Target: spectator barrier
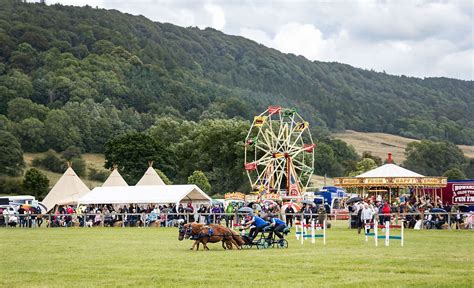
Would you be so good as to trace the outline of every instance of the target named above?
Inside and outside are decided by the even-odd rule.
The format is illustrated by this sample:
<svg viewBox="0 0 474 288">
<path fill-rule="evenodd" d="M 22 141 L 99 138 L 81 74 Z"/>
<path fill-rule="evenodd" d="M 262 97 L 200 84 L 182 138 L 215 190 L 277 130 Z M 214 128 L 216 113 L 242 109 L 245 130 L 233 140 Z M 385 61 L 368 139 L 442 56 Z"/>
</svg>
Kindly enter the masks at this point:
<svg viewBox="0 0 474 288">
<path fill-rule="evenodd" d="M 157 214 L 157 220 L 152 219 L 147 223 L 151 213 L 108 213 L 94 214 L 89 213 L 79 214 L 0 214 L 0 227 L 67 227 L 78 226 L 82 227 L 97 226 L 105 226 L 124 227 L 128 226 L 153 227 L 166 227 L 175 226 L 177 219 L 183 219 L 188 222 L 195 221 L 202 223 L 220 223 L 226 221 L 228 226 L 235 228 L 239 227 L 243 216 L 241 213 L 235 213 L 232 217 L 225 213 L 171 213 L 163 212 Z M 417 229 L 428 229 L 432 228 L 445 229 L 453 229 L 454 223 L 461 229 L 473 229 L 474 225 L 474 212 L 468 212 L 462 213 L 462 219 L 457 218 L 460 213 L 436 212 L 424 212 L 420 213 L 392 213 L 389 218 L 392 223 L 397 224 L 401 221 L 407 229 L 418 225 Z M 302 218 L 307 223 L 318 218 L 318 214 L 311 215 L 299 213 L 291 214 L 279 214 L 280 218 L 285 221 L 285 215 L 292 216 L 295 221 L 296 225 L 293 226 L 298 232 L 308 230 L 309 226 L 301 228 L 301 224 Z M 336 219 L 336 215 L 327 214 L 325 219 Z M 380 214 L 376 214 L 374 218 L 378 220 Z M 351 220 L 350 217 L 348 221 L 350 227 Z M 298 240 L 300 234 L 297 234 Z"/>
<path fill-rule="evenodd" d="M 374 237 L 375 245 L 376 246 L 378 246 L 378 239 L 385 239 L 385 246 L 389 246 L 390 240 L 391 239 L 396 240 L 400 240 L 400 243 L 403 248 L 404 244 L 404 228 L 403 219 L 401 225 L 391 225 L 389 221 L 385 221 L 385 225 L 378 225 L 378 223 L 376 219 L 375 219 L 373 223 L 369 223 L 365 224 L 365 239 L 367 243 L 368 241 L 368 237 Z M 390 229 L 392 228 L 400 228 L 401 230 L 400 235 L 398 236 L 391 236 L 390 233 Z M 378 229 L 385 229 L 385 235 L 378 235 Z M 374 232 L 368 232 L 373 226 Z"/>
<path fill-rule="evenodd" d="M 314 244 L 316 243 L 316 238 L 323 238 L 323 244 L 326 245 L 326 233 L 327 223 L 325 219 L 322 224 L 316 224 L 314 220 L 315 219 L 311 219 L 311 223 L 310 224 L 306 224 L 306 219 L 302 218 L 304 219 L 296 222 L 295 231 L 296 238 L 297 240 L 301 240 L 301 244 L 304 244 L 304 240 L 308 238 L 311 238 L 311 243 Z M 316 234 L 315 230 L 322 230 L 322 234 Z M 310 228 L 310 233 L 308 233 L 308 229 L 306 228 Z"/>
</svg>

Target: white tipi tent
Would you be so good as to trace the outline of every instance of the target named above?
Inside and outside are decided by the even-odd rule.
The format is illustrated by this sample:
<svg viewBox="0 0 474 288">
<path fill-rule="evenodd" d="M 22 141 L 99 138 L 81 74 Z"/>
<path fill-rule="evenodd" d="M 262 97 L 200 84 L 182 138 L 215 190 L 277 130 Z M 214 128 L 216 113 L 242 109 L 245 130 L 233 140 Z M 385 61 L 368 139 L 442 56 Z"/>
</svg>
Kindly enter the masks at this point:
<svg viewBox="0 0 474 288">
<path fill-rule="evenodd" d="M 42 202 L 46 207 L 48 211 L 54 208 L 55 205 L 59 205 L 76 204 L 78 199 L 90 192 L 89 188 L 84 184 L 71 167 L 69 167 L 50 191 L 47 195 Z"/>
<path fill-rule="evenodd" d="M 140 186 L 159 185 L 166 185 L 158 174 L 152 166 L 153 162 L 150 162 L 149 167 L 146 171 L 145 173 L 135 186 Z"/>
<path fill-rule="evenodd" d="M 113 170 L 111 173 L 104 183 L 103 183 L 102 187 L 124 186 L 128 186 L 128 185 L 124 179 L 122 177 L 118 171 L 118 170 L 115 166 Z"/>
</svg>

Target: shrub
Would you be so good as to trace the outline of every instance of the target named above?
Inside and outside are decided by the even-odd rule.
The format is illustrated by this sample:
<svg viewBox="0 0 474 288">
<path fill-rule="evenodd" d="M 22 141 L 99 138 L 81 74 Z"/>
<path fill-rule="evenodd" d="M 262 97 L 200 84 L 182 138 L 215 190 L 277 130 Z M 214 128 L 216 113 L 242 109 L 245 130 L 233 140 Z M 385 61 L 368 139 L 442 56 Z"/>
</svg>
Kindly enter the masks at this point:
<svg viewBox="0 0 474 288">
<path fill-rule="evenodd" d="M 101 170 L 93 168 L 89 168 L 89 173 L 88 178 L 91 180 L 102 182 L 106 182 L 105 181 L 110 173 L 109 171 L 101 169 Z"/>
</svg>

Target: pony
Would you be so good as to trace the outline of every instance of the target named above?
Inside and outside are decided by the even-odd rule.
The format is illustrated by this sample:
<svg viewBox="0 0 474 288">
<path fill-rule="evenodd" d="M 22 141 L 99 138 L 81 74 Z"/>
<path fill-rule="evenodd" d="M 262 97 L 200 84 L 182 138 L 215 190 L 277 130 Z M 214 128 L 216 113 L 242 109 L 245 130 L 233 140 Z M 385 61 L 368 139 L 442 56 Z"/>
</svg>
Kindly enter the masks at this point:
<svg viewBox="0 0 474 288">
<path fill-rule="evenodd" d="M 192 223 L 184 224 L 180 223 L 179 228 L 179 233 L 178 240 L 181 241 L 184 239 L 189 239 L 195 240 L 190 250 L 194 250 L 196 246 L 199 251 L 199 244 L 202 243 L 205 250 L 209 250 L 206 243 L 215 243 L 222 242 L 222 248 L 227 249 L 233 250 L 233 245 L 239 249 L 242 244 L 242 240 L 238 238 L 240 237 L 236 232 L 224 226 L 215 224 L 206 225 L 204 224 Z"/>
</svg>

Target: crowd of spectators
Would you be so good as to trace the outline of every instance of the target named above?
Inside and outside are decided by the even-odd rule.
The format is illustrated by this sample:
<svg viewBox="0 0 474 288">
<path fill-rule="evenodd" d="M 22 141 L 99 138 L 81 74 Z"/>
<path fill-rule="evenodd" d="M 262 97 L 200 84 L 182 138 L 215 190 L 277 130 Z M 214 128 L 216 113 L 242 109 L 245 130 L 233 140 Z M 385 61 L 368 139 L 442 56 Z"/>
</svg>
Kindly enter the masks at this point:
<svg viewBox="0 0 474 288">
<path fill-rule="evenodd" d="M 293 226 L 294 220 L 304 218 L 308 224 L 312 219 L 318 224 L 331 217 L 330 208 L 326 203 L 317 205 L 307 201 L 298 212 L 293 205 L 287 205 L 284 210 L 277 204 L 266 205 L 253 203 L 232 202 L 224 208 L 223 203 L 203 204 L 193 206 L 191 202 L 177 205 L 172 203 L 165 205 L 82 205 L 78 207 L 68 206 L 59 206 L 50 214 L 41 214 L 41 209 L 22 205 L 17 211 L 0 208 L 0 226 L 21 227 L 40 227 L 44 225 L 48 227 L 70 227 L 74 226 L 85 227 L 101 226 L 112 227 L 145 227 L 149 226 L 160 227 L 166 227 L 175 226 L 180 219 L 190 222 L 197 222 L 207 224 L 225 222 L 226 226 L 230 227 L 232 222 L 239 223 L 241 219 L 236 216 L 239 209 L 249 205 L 255 215 L 266 216 L 270 215 L 279 217 L 285 221 L 287 226 Z M 400 197 L 390 204 L 382 198 L 367 198 L 350 205 L 346 205 L 349 211 L 350 227 L 361 229 L 364 222 L 371 221 L 376 218 L 381 223 L 388 221 L 404 220 L 405 228 L 424 229 L 446 229 L 449 222 L 456 229 L 467 228 L 472 230 L 473 222 L 473 214 L 465 213 L 459 205 L 443 205 L 439 198 L 432 198 L 427 195 L 422 197 Z"/>
<path fill-rule="evenodd" d="M 433 197 L 429 195 L 422 196 L 404 196 L 396 198 L 394 202 L 390 203 L 382 198 L 375 199 L 375 197 L 367 198 L 347 206 L 350 214 L 350 224 L 351 228 L 358 228 L 359 234 L 364 222 L 372 221 L 376 218 L 379 223 L 383 223 L 387 221 L 395 221 L 402 220 L 406 228 L 421 229 L 447 229 L 451 227 L 458 229 L 464 228 L 473 229 L 473 213 L 464 213 L 467 206 L 461 205 L 453 205 L 443 204 L 439 196 Z"/>
</svg>

